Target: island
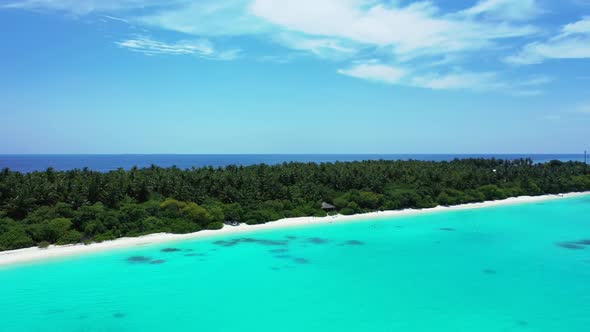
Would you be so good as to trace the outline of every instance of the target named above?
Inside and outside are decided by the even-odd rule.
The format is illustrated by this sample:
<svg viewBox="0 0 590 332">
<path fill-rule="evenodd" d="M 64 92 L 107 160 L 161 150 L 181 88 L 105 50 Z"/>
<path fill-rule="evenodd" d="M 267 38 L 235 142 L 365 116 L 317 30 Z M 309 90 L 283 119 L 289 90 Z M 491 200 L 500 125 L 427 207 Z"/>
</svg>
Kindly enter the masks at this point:
<svg viewBox="0 0 590 332">
<path fill-rule="evenodd" d="M 5 169 L 0 172 L 0 251 L 56 244 L 94 243 L 125 237 L 134 237 L 156 233 L 182 234 L 221 229 L 225 225 L 260 224 L 286 218 L 334 215 L 351 215 L 376 211 L 431 208 L 505 199 L 512 197 L 557 194 L 590 190 L 590 169 L 585 163 L 553 161 L 545 163 L 535 163 L 529 159 L 508 160 L 492 159 L 458 159 L 451 161 L 390 161 L 386 160 L 326 163 L 285 163 L 277 165 L 229 166 L 221 168 L 206 167 L 189 169 L 152 167 L 101 172 L 84 169 L 57 171 L 51 168 L 41 172 L 20 173 Z"/>
</svg>

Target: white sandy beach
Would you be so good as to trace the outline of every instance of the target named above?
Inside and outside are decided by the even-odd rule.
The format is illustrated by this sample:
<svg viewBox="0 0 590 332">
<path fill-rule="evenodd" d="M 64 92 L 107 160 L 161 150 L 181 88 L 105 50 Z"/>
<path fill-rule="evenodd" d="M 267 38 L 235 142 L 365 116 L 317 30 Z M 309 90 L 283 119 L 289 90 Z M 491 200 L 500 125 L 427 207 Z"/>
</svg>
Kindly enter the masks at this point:
<svg viewBox="0 0 590 332">
<path fill-rule="evenodd" d="M 119 239 L 86 245 L 82 244 L 56 246 L 52 245 L 44 249 L 36 247 L 0 252 L 0 266 L 45 260 L 123 248 L 141 245 L 145 245 L 184 240 L 204 238 L 214 236 L 238 234 L 256 231 L 311 225 L 336 223 L 368 219 L 389 218 L 397 216 L 405 216 L 444 211 L 452 211 L 481 208 L 504 205 L 517 204 L 567 198 L 586 195 L 590 195 L 590 192 L 581 192 L 556 195 L 530 196 L 515 197 L 502 200 L 466 204 L 448 207 L 439 206 L 434 208 L 422 209 L 411 209 L 374 212 L 349 216 L 338 215 L 336 216 L 289 218 L 258 225 L 251 225 L 241 224 L 237 226 L 225 226 L 220 230 L 206 230 L 194 233 L 184 234 L 157 233 L 139 237 Z"/>
</svg>

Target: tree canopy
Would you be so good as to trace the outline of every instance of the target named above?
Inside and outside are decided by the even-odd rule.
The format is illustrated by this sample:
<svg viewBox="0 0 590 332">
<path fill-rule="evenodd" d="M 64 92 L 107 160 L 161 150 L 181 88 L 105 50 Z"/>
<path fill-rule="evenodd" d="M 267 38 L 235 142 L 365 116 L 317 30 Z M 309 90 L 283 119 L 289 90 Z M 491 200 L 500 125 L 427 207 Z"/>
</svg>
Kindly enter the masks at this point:
<svg viewBox="0 0 590 332">
<path fill-rule="evenodd" d="M 336 207 L 339 213 L 351 214 L 380 210 L 433 207 L 437 205 L 450 205 L 499 199 L 522 195 L 537 195 L 590 190 L 590 170 L 584 163 L 555 161 L 535 165 L 529 158 L 511 161 L 492 159 L 460 159 L 448 162 L 408 161 L 374 161 L 322 163 L 286 163 L 279 165 L 230 166 L 223 168 L 198 168 L 188 169 L 151 167 L 142 169 L 120 170 L 103 173 L 87 169 L 64 171 L 56 171 L 50 168 L 42 172 L 20 173 L 5 169 L 0 172 L 0 251 L 45 244 L 59 244 L 100 241 L 126 236 L 135 236 L 157 232 L 187 233 L 207 229 L 220 229 L 224 220 L 254 224 L 272 221 L 287 217 L 322 216 L 321 202 L 328 202 Z"/>
</svg>

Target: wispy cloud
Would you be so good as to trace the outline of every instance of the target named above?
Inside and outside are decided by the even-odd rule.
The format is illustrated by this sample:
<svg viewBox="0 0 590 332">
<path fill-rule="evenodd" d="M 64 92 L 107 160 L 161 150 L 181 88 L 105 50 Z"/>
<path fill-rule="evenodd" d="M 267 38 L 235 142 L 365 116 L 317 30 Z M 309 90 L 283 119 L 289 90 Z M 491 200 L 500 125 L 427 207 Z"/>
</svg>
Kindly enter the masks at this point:
<svg viewBox="0 0 590 332">
<path fill-rule="evenodd" d="M 497 72 L 472 72 L 460 70 L 444 71 L 425 71 L 421 68 L 413 68 L 382 64 L 377 60 L 371 60 L 366 62 L 359 62 L 349 68 L 337 70 L 340 74 L 370 81 L 394 85 L 402 85 L 435 90 L 459 90 L 484 91 L 494 91 L 520 97 L 538 96 L 544 92 L 539 87 L 553 82 L 552 78 L 545 76 L 534 76 L 521 80 L 504 80 Z"/>
<path fill-rule="evenodd" d="M 541 95 L 545 92 L 541 89 L 545 86 L 554 82 L 554 78 L 547 76 L 538 76 L 532 76 L 524 79 L 518 80 L 511 80 L 510 83 L 505 83 L 506 90 L 510 95 L 518 97 L 533 97 Z"/>
<path fill-rule="evenodd" d="M 416 2 L 404 7 L 399 7 L 371 1 L 353 0 L 342 1 L 332 0 L 319 1 L 311 0 L 256 0 L 251 7 L 252 13 L 281 28 L 314 36 L 329 36 L 376 47 L 390 47 L 393 53 L 404 57 L 422 55 L 441 54 L 478 49 L 492 45 L 495 40 L 531 35 L 537 32 L 537 28 L 527 25 L 513 25 L 509 23 L 488 23 L 450 14 L 443 14 L 440 9 L 430 2 Z"/>
<path fill-rule="evenodd" d="M 539 42 L 533 42 L 526 45 L 517 54 L 506 57 L 504 61 L 512 64 L 523 65 L 538 64 L 543 62 L 548 59 L 579 59 L 590 58 L 590 15 L 576 22 L 568 24 L 562 27 L 560 34 L 545 41 Z"/>
<path fill-rule="evenodd" d="M 519 85 L 524 86 L 536 86 L 548 84 L 554 81 L 554 79 L 548 76 L 534 76 L 520 82 L 519 81 Z"/>
<path fill-rule="evenodd" d="M 297 59 L 301 57 L 301 54 L 295 53 L 286 53 L 288 54 L 268 55 L 269 54 L 256 57 L 256 61 L 261 62 L 279 64 L 288 64 L 293 62 Z"/>
<path fill-rule="evenodd" d="M 270 25 L 266 22 L 255 16 L 250 13 L 248 7 L 251 1 L 243 0 L 201 0 L 199 1 L 187 1 L 183 4 L 162 10 L 146 15 L 135 16 L 132 20 L 138 23 L 161 29 L 201 36 L 231 36 L 254 35 L 263 33 L 269 31 Z"/>
<path fill-rule="evenodd" d="M 411 69 L 378 63 L 374 60 L 366 63 L 359 63 L 349 68 L 338 70 L 340 74 L 362 79 L 389 84 L 396 84 L 438 90 L 462 89 L 477 90 L 486 90 L 499 88 L 501 84 L 497 82 L 497 74 L 488 72 L 480 73 L 460 72 L 438 73 L 421 73 Z"/>
<path fill-rule="evenodd" d="M 510 92 L 510 94 L 516 97 L 533 97 L 538 96 L 543 94 L 543 92 L 542 90 L 538 90 L 532 89 L 534 90 L 515 90 Z"/>
<path fill-rule="evenodd" d="M 349 76 L 368 80 L 390 84 L 398 83 L 400 80 L 407 72 L 403 69 L 377 63 L 361 63 L 349 68 L 338 70 L 338 73 Z"/>
<path fill-rule="evenodd" d="M 585 120 L 590 119 L 590 101 L 584 103 L 580 103 L 576 105 L 565 106 L 563 110 L 558 113 L 545 115 L 543 119 L 550 120 L 555 120 L 553 121 L 560 120 L 579 120 L 583 119 Z"/>
<path fill-rule="evenodd" d="M 431 1 L 418 1 L 402 6 L 397 1 L 351 0 L 204 0 L 197 1 L 180 0 L 26 0 L 10 2 L 6 7 L 28 9 L 48 9 L 66 11 L 80 15 L 97 12 L 105 14 L 142 8 L 141 13 L 128 13 L 124 18 L 120 15 L 110 16 L 151 27 L 190 34 L 201 37 L 254 35 L 263 34 L 285 46 L 323 56 L 327 53 L 345 53 L 354 48 L 375 47 L 383 50 L 388 48 L 392 55 L 406 60 L 419 56 L 443 55 L 492 47 L 501 40 L 534 35 L 539 29 L 530 25 L 508 23 L 517 14 L 529 16 L 538 11 L 534 0 L 509 1 L 505 0 L 487 0 L 478 2 L 475 6 L 456 12 L 444 12 Z M 476 17 L 484 14 L 504 17 L 501 21 L 487 22 Z"/>
<path fill-rule="evenodd" d="M 151 30 L 144 35 L 121 38 L 116 44 L 121 47 L 148 55 L 168 54 L 197 56 L 202 58 L 228 60 L 237 58 L 242 47 L 238 46 L 228 50 L 219 50 L 214 45 L 239 45 L 248 36 L 252 42 L 270 44 L 264 55 L 256 54 L 249 58 L 280 63 L 292 62 L 304 55 L 339 62 L 338 73 L 361 79 L 431 89 L 461 89 L 479 91 L 502 91 L 519 96 L 531 96 L 543 93 L 541 86 L 551 83 L 551 79 L 542 75 L 507 79 L 507 72 L 497 65 L 511 68 L 502 62 L 521 64 L 539 63 L 550 58 L 590 58 L 590 17 L 564 26 L 556 37 L 530 43 L 531 38 L 539 37 L 542 30 L 531 22 L 547 12 L 539 4 L 540 0 L 473 0 L 461 8 L 454 5 L 451 10 L 434 1 L 360 0 L 96 0 L 10 0 L 2 7 L 32 10 L 50 10 L 79 15 L 95 15 Z M 516 47 L 523 40 L 528 43 L 517 53 L 500 61 L 501 55 Z M 167 40 L 156 39 L 146 34 L 163 35 L 165 31 Z M 486 55 L 497 63 L 480 61 Z"/>
<path fill-rule="evenodd" d="M 49 10 L 65 12 L 76 15 L 85 15 L 98 12 L 100 13 L 124 11 L 134 9 L 140 9 L 167 6 L 182 2 L 183 0 L 96 0 L 21 0 L 17 1 L 13 0 L 8 0 L 6 4 L 2 5 L 0 3 L 0 8 L 26 9 L 29 10 Z"/>
<path fill-rule="evenodd" d="M 127 24 L 131 23 L 128 20 L 121 18 L 108 15 L 102 15 L 102 17 L 113 21 L 121 22 Z"/>
<path fill-rule="evenodd" d="M 411 84 L 415 86 L 437 90 L 456 89 L 466 89 L 479 91 L 488 90 L 495 90 L 504 86 L 504 83 L 498 83 L 497 74 L 492 72 L 475 73 L 465 72 L 459 72 L 455 73 L 444 73 L 446 74 L 431 73 L 424 75 L 417 76 L 412 79 Z"/>
<path fill-rule="evenodd" d="M 148 55 L 166 54 L 171 55 L 194 55 L 204 58 L 222 60 L 231 60 L 236 58 L 240 51 L 236 49 L 233 50 L 221 51 L 216 50 L 214 46 L 209 40 L 203 39 L 190 41 L 186 40 L 173 43 L 168 43 L 155 40 L 147 36 L 137 36 L 136 38 L 119 41 L 115 43 L 121 47 Z"/>
<path fill-rule="evenodd" d="M 463 15 L 478 16 L 482 16 L 493 19 L 519 21 L 529 20 L 541 15 L 544 11 L 540 7 L 536 0 L 520 0 L 516 1 L 512 0 L 480 0 L 476 5 L 461 12 Z"/>
<path fill-rule="evenodd" d="M 318 37 L 310 37 L 305 35 L 289 32 L 282 32 L 273 37 L 276 42 L 289 48 L 294 50 L 307 52 L 312 54 L 321 58 L 334 59 L 345 59 L 354 56 L 358 50 L 358 45 L 349 43 L 345 41 L 338 39 Z"/>
</svg>

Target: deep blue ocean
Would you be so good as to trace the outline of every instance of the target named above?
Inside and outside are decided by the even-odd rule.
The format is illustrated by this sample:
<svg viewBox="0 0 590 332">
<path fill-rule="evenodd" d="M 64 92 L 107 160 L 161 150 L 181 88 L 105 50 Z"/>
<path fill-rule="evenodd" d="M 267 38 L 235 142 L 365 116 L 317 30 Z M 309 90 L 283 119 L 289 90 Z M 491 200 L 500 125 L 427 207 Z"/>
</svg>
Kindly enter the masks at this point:
<svg viewBox="0 0 590 332">
<path fill-rule="evenodd" d="M 176 166 L 183 169 L 195 167 L 204 167 L 208 166 L 221 167 L 232 165 L 250 165 L 263 163 L 271 165 L 286 162 L 323 162 L 375 160 L 406 160 L 411 159 L 429 161 L 447 161 L 459 158 L 487 158 L 508 159 L 529 158 L 538 163 L 546 162 L 551 160 L 572 161 L 584 161 L 584 156 L 580 154 L 196 154 L 192 155 L 186 154 L 154 154 L 142 155 L 138 154 L 118 155 L 37 155 L 0 155 L 0 169 L 8 168 L 14 171 L 26 172 L 43 171 L 50 167 L 59 170 L 81 169 L 86 167 L 92 170 L 104 172 L 120 168 L 129 169 L 135 166 L 141 168 L 153 165 L 164 167 Z"/>
</svg>

